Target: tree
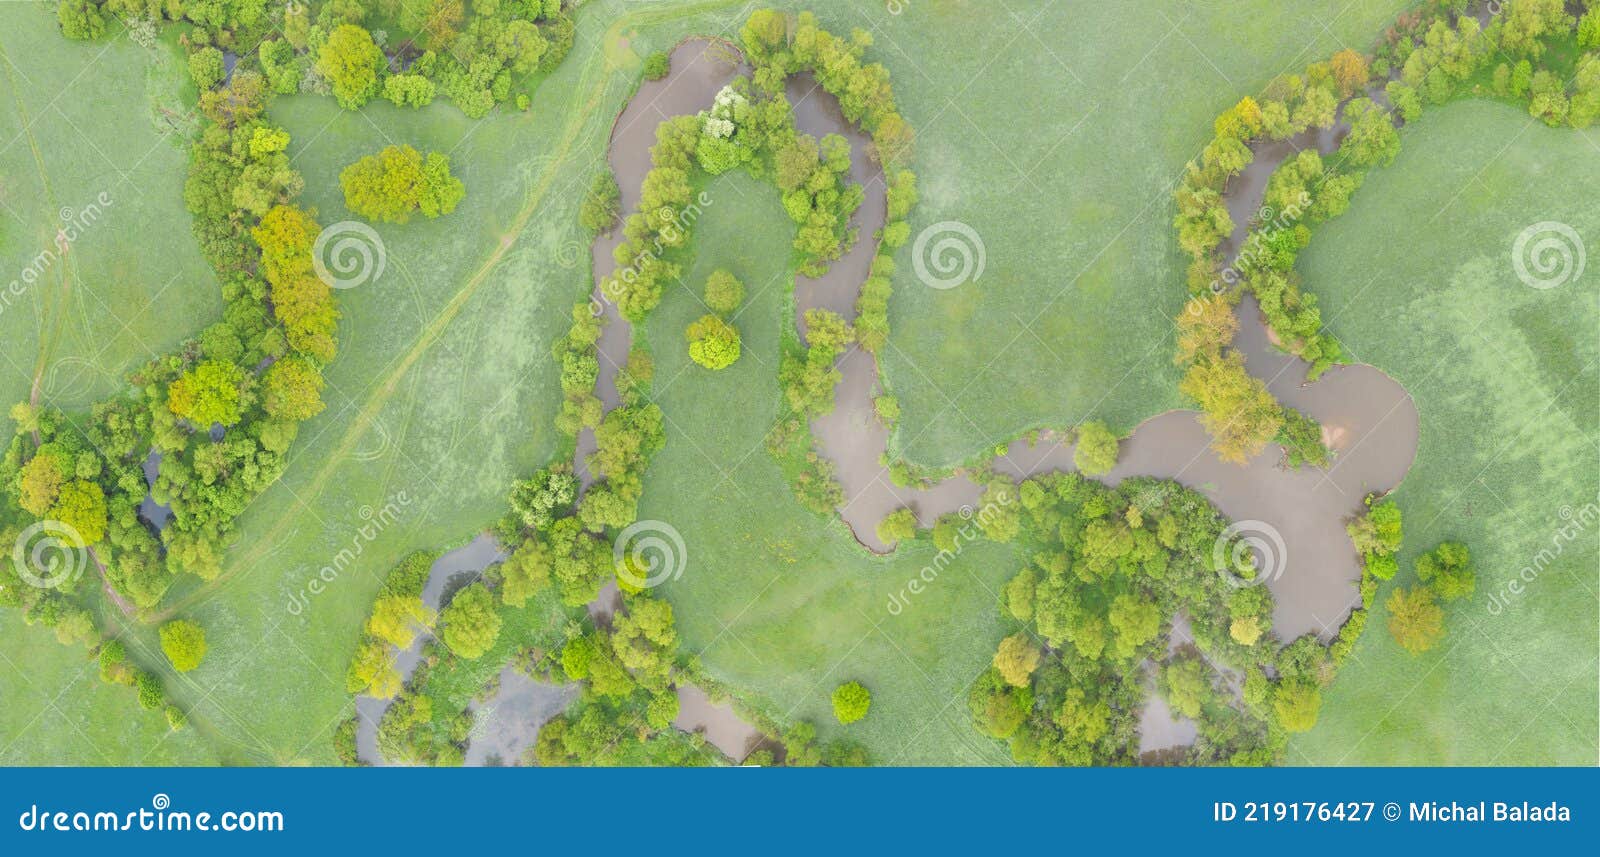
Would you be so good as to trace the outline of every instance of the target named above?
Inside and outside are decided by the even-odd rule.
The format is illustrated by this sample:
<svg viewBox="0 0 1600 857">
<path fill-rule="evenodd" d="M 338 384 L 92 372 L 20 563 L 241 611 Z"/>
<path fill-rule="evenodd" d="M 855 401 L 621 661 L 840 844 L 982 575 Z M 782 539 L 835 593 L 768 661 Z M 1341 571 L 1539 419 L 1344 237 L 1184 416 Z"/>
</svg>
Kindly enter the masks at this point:
<svg viewBox="0 0 1600 857">
<path fill-rule="evenodd" d="M 589 233 L 596 234 L 608 230 L 615 224 L 620 208 L 620 189 L 614 174 L 609 170 L 603 170 L 596 175 L 580 209 L 580 222 Z"/>
<path fill-rule="evenodd" d="M 908 508 L 903 508 L 887 514 L 879 523 L 876 528 L 876 534 L 879 541 L 885 544 L 892 545 L 900 541 L 911 539 L 915 537 L 917 529 L 917 520 L 913 511 Z"/>
<path fill-rule="evenodd" d="M 1420 580 L 1431 587 L 1440 598 L 1447 602 L 1471 595 L 1475 588 L 1475 577 L 1469 549 L 1464 543 L 1447 541 L 1440 544 L 1432 551 L 1419 557 L 1416 562 L 1416 569 Z"/>
<path fill-rule="evenodd" d="M 1078 429 L 1077 440 L 1074 452 L 1074 462 L 1080 472 L 1089 476 L 1101 476 L 1114 468 L 1117 462 L 1119 447 L 1118 438 L 1100 421 L 1092 420 L 1083 423 Z"/>
<path fill-rule="evenodd" d="M 741 342 L 737 329 L 719 317 L 707 313 L 685 330 L 685 337 L 689 344 L 689 355 L 694 362 L 713 371 L 728 367 L 738 360 L 741 350 Z"/>
<path fill-rule="evenodd" d="M 660 80 L 668 76 L 670 72 L 670 55 L 664 51 L 658 51 L 648 55 L 643 64 L 643 72 L 645 79 L 653 81 Z"/>
<path fill-rule="evenodd" d="M 1399 137 L 1388 112 L 1369 98 L 1359 98 L 1349 103 L 1345 110 L 1345 119 L 1351 123 L 1351 130 L 1340 147 L 1340 151 L 1350 163 L 1357 167 L 1364 167 L 1380 164 L 1387 165 L 1393 162 L 1400 148 Z"/>
<path fill-rule="evenodd" d="M 47 514 L 51 518 L 65 524 L 76 532 L 82 543 L 75 547 L 85 547 L 100 542 L 106 534 L 108 514 L 106 500 L 101 486 L 84 478 L 64 483 Z"/>
<path fill-rule="evenodd" d="M 1180 383 L 1180 390 L 1198 402 L 1202 410 L 1201 421 L 1211 435 L 1213 448 L 1222 460 L 1237 463 L 1244 463 L 1257 454 L 1277 435 L 1283 420 L 1282 409 L 1263 383 L 1245 370 L 1243 355 L 1231 351 L 1219 360 L 1200 361 L 1191 366 Z"/>
<path fill-rule="evenodd" d="M 866 716 L 870 707 L 871 695 L 867 688 L 855 680 L 837 686 L 831 698 L 834 713 L 840 724 L 849 724 L 860 720 Z"/>
<path fill-rule="evenodd" d="M 187 672 L 196 668 L 201 662 L 207 650 L 204 630 L 198 624 L 185 620 L 173 620 L 162 625 L 159 630 L 159 637 L 163 653 L 178 672 Z"/>
<path fill-rule="evenodd" d="M 1334 54 L 1329 61 L 1334 79 L 1338 86 L 1342 97 L 1348 97 L 1365 87 L 1370 77 L 1370 69 L 1366 57 L 1352 49 L 1346 48 Z"/>
<path fill-rule="evenodd" d="M 1434 592 L 1426 586 L 1416 586 L 1409 590 L 1398 588 L 1391 594 L 1385 605 L 1389 612 L 1388 628 L 1395 641 L 1413 655 L 1418 655 L 1435 647 L 1444 634 L 1442 609 L 1438 606 Z"/>
<path fill-rule="evenodd" d="M 310 361 L 298 356 L 287 356 L 275 362 L 264 375 L 263 408 L 269 416 L 299 422 L 309 419 L 322 411 L 325 406 L 321 398 L 324 382 L 322 374 Z"/>
<path fill-rule="evenodd" d="M 190 75 L 197 88 L 203 91 L 211 89 L 224 79 L 226 72 L 222 52 L 214 47 L 206 46 L 196 50 L 189 55 L 187 64 Z"/>
<path fill-rule="evenodd" d="M 383 222 L 406 223 L 414 211 L 421 211 L 428 219 L 452 212 L 465 194 L 463 182 L 451 175 L 448 155 L 435 152 L 423 155 L 409 145 L 386 147 L 377 154 L 364 157 L 341 172 L 340 181 L 347 208 L 368 219 Z"/>
<path fill-rule="evenodd" d="M 1579 47 L 1587 52 L 1600 48 L 1600 7 L 1593 7 L 1581 18 L 1578 28 L 1578 39 Z"/>
<path fill-rule="evenodd" d="M 335 98 L 343 108 L 357 110 L 378 92 L 378 73 L 385 65 L 384 56 L 366 29 L 354 24 L 343 24 L 333 29 L 318 54 L 316 70 L 329 81 Z"/>
<path fill-rule="evenodd" d="M 467 659 L 476 659 L 488 652 L 499 637 L 502 621 L 496 609 L 495 600 L 486 587 L 480 582 L 467 587 L 457 594 L 440 615 L 442 639 L 453 653 Z"/>
<path fill-rule="evenodd" d="M 242 403 L 248 380 L 245 371 L 232 363 L 218 360 L 206 360 L 197 365 L 171 384 L 168 391 L 168 409 L 175 415 L 186 420 L 197 429 L 209 429 L 214 423 L 228 426 L 239 422 L 242 416 Z"/>
<path fill-rule="evenodd" d="M 58 20 L 65 38 L 79 40 L 97 40 L 104 34 L 106 23 L 100 7 L 90 0 L 62 0 L 57 7 Z"/>
<path fill-rule="evenodd" d="M 1315 726 L 1319 715 L 1321 702 L 1320 689 L 1316 683 L 1308 679 L 1295 679 L 1280 682 L 1274 691 L 1272 705 L 1280 726 L 1287 732 L 1296 733 L 1308 731 Z"/>
<path fill-rule="evenodd" d="M 1040 660 L 1040 650 L 1025 632 L 1019 632 L 1003 638 L 992 660 L 992 665 L 1007 683 L 1016 687 L 1024 687 L 1030 684 L 1033 671 L 1038 667 Z"/>
<path fill-rule="evenodd" d="M 1115 643 L 1116 654 L 1123 658 L 1129 658 L 1136 654 L 1140 647 L 1157 637 L 1160 627 L 1161 615 L 1156 605 L 1130 594 L 1122 594 L 1113 601 L 1108 617 L 1109 623 L 1116 632 Z"/>
<path fill-rule="evenodd" d="M 714 313 L 726 317 L 737 311 L 744 299 L 744 285 L 727 270 L 718 269 L 709 276 L 705 285 L 705 303 Z"/>
<path fill-rule="evenodd" d="M 1159 677 L 1159 688 L 1170 704 L 1173 711 L 1182 716 L 1194 719 L 1199 718 L 1205 706 L 1212 698 L 1211 669 L 1202 658 L 1195 656 L 1178 657 L 1162 667 Z"/>
</svg>

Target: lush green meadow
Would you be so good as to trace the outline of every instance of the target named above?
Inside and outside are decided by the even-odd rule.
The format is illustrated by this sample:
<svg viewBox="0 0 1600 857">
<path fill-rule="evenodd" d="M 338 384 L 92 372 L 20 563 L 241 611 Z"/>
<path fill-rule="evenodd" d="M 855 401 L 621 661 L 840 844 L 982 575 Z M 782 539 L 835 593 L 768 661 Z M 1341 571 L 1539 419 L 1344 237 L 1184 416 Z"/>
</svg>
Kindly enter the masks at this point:
<svg viewBox="0 0 1600 857">
<path fill-rule="evenodd" d="M 159 120 L 158 107 L 178 107 L 187 83 L 179 53 L 145 50 L 125 39 L 107 44 L 68 43 L 57 32 L 53 3 L 0 4 L 0 316 L 0 400 L 7 406 L 28 399 L 37 378 L 40 401 L 67 408 L 83 407 L 123 388 L 125 374 L 157 354 L 171 350 L 220 313 L 221 297 L 215 278 L 190 235 L 182 196 L 187 142 Z M 160 712 L 141 711 L 128 688 L 102 685 L 85 650 L 57 645 L 48 629 L 25 627 L 17 612 L 0 610 L 0 736 L 0 762 L 98 764 L 204 762 L 215 758 L 200 733 L 170 734 Z M 159 106 L 146 93 L 161 93 Z"/>
<path fill-rule="evenodd" d="M 649 322 L 647 334 L 655 360 L 655 398 L 667 416 L 667 443 L 649 470 L 639 517 L 665 521 L 682 533 L 689 557 L 683 576 L 660 589 L 673 602 L 685 652 L 698 653 L 710 673 L 780 724 L 804 718 L 817 725 L 823 738 L 846 737 L 867 744 L 876 762 L 993 764 L 1006 762 L 1005 753 L 971 728 L 966 708 L 965 688 L 986 661 L 1003 630 L 993 591 L 1014 572 L 1013 550 L 985 542 L 970 546 L 897 616 L 887 611 L 891 594 L 903 588 L 934 556 L 926 540 L 881 560 L 861 549 L 838 519 L 809 512 L 795 498 L 763 439 L 781 412 L 777 367 L 781 335 L 794 324 L 787 251 L 793 228 L 770 185 L 740 174 L 719 178 L 706 188 L 711 203 L 697 226 L 693 262 L 684 279 L 696 291 L 715 268 L 726 268 L 744 281 L 749 299 L 735 320 L 744 341 L 741 359 L 731 367 L 713 374 L 690 362 L 682 330 L 705 311 L 696 294 L 671 290 Z M 874 693 L 871 714 L 845 728 L 834 722 L 828 697 L 838 683 L 858 679 Z"/>
<path fill-rule="evenodd" d="M 893 447 L 921 464 L 963 461 L 1036 425 L 1071 425 L 1092 415 L 1123 431 L 1152 414 L 1180 405 L 1171 355 L 1172 320 L 1185 296 L 1182 258 L 1172 236 L 1171 188 L 1207 138 L 1214 116 L 1245 94 L 1256 93 L 1276 72 L 1295 71 L 1348 45 L 1365 51 L 1407 1 L 1389 0 L 1192 3 L 1163 0 L 1131 6 L 1080 2 L 975 7 L 951 2 L 914 3 L 899 17 L 876 11 L 857 17 L 873 19 L 877 48 L 895 75 L 896 92 L 919 137 L 914 166 L 923 191 L 911 233 L 942 221 L 964 221 L 981 236 L 987 260 L 981 281 L 945 291 L 926 288 L 917 280 L 909 248 L 903 251 L 890 313 L 894 332 L 884 358 L 885 372 L 904 413 Z"/>
<path fill-rule="evenodd" d="M 1419 456 L 1397 496 L 1406 518 L 1402 573 L 1378 595 L 1380 606 L 1390 587 L 1415 583 L 1411 561 L 1444 539 L 1469 544 L 1478 566 L 1477 593 L 1446 608 L 1447 635 L 1438 650 L 1411 658 L 1385 634 L 1381 608 L 1332 687 L 1317 729 L 1291 743 L 1292 764 L 1594 764 L 1597 757 L 1597 602 L 1600 535 L 1594 517 L 1600 458 L 1600 284 L 1592 253 L 1600 244 L 1600 161 L 1595 158 L 1600 133 L 1546 128 L 1515 106 L 1470 100 L 1431 112 L 1404 133 L 1404 149 L 1393 166 L 1373 173 L 1343 218 L 1323 226 L 1301 260 L 1308 287 L 1322 299 L 1327 324 L 1356 358 L 1380 366 L 1414 396 L 1422 418 Z M 1566 223 L 1587 241 L 1588 269 L 1579 280 L 1545 290 L 1529 289 L 1519 278 L 1511 256 L 1519 232 L 1544 220 Z M 1519 595 L 1508 587 L 1524 568 L 1538 569 Z"/>
</svg>

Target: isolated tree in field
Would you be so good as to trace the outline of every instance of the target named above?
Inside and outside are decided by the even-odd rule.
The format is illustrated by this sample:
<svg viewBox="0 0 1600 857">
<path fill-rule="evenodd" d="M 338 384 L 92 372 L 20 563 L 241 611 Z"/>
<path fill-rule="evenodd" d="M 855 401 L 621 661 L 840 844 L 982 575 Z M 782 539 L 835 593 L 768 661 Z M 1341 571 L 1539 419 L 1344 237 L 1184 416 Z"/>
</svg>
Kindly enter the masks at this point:
<svg viewBox="0 0 1600 857">
<path fill-rule="evenodd" d="M 207 650 L 204 630 L 197 624 L 186 620 L 172 620 L 161 626 L 159 636 L 162 650 L 177 672 L 187 672 L 197 667 L 201 662 Z"/>
<path fill-rule="evenodd" d="M 737 311 L 744 299 L 744 286 L 736 277 L 726 270 L 718 269 L 708 277 L 705 287 L 705 303 L 714 313 L 726 317 Z"/>
<path fill-rule="evenodd" d="M 876 534 L 880 542 L 891 545 L 897 542 L 914 538 L 917 530 L 917 520 L 913 511 L 908 508 L 902 508 L 887 515 L 879 523 L 876 528 Z"/>
<path fill-rule="evenodd" d="M 832 695 L 832 705 L 836 717 L 841 724 L 853 723 L 865 717 L 870 707 L 871 699 L 870 691 L 858 682 L 852 681 L 839 685 Z"/>
<path fill-rule="evenodd" d="M 737 329 L 719 317 L 707 314 L 688 326 L 685 332 L 685 337 L 689 344 L 689 355 L 694 362 L 708 369 L 719 370 L 731 365 L 738 360 L 741 350 L 741 342 Z"/>
<path fill-rule="evenodd" d="M 213 424 L 232 425 L 240 421 L 243 395 L 248 380 L 245 371 L 232 363 L 216 360 L 208 360 L 200 363 L 171 384 L 168 391 L 168 407 L 173 414 L 186 420 L 197 429 L 209 429 Z"/>
<path fill-rule="evenodd" d="M 1321 702 L 1320 689 L 1316 683 L 1308 679 L 1295 679 L 1281 682 L 1274 691 L 1272 705 L 1280 726 L 1287 732 L 1295 733 L 1308 731 L 1315 726 L 1319 715 Z"/>
<path fill-rule="evenodd" d="M 1475 588 L 1475 575 L 1468 546 L 1459 542 L 1443 542 L 1432 551 L 1417 558 L 1416 569 L 1420 580 L 1431 588 L 1442 599 L 1447 602 L 1471 595 Z"/>
<path fill-rule="evenodd" d="M 1079 426 L 1073 461 L 1081 473 L 1090 476 L 1100 476 L 1112 470 L 1116 465 L 1119 451 L 1118 438 L 1101 421 L 1088 421 Z"/>
<path fill-rule="evenodd" d="M 1419 585 L 1410 589 L 1398 588 L 1391 594 L 1385 605 L 1389 612 L 1388 627 L 1396 642 L 1413 655 L 1418 655 L 1435 647 L 1444 635 L 1442 608 L 1438 606 L 1434 592 L 1426 586 Z"/>
<path fill-rule="evenodd" d="M 452 212 L 465 194 L 463 182 L 451 175 L 449 156 L 435 152 L 424 156 L 410 145 L 388 146 L 375 155 L 365 157 L 341 171 L 340 182 L 348 208 L 367 219 L 384 222 L 405 223 L 416 210 L 431 219 Z"/>
<path fill-rule="evenodd" d="M 333 29 L 318 54 L 316 69 L 330 84 L 335 98 L 342 107 L 353 110 L 359 108 L 378 92 L 378 71 L 385 66 L 384 56 L 366 29 L 352 24 L 343 24 Z"/>
<path fill-rule="evenodd" d="M 1003 638 L 992 660 L 992 664 L 1006 682 L 1016 687 L 1024 687 L 1030 684 L 1033 671 L 1038 667 L 1040 660 L 1040 649 L 1025 632 L 1019 632 Z"/>
</svg>

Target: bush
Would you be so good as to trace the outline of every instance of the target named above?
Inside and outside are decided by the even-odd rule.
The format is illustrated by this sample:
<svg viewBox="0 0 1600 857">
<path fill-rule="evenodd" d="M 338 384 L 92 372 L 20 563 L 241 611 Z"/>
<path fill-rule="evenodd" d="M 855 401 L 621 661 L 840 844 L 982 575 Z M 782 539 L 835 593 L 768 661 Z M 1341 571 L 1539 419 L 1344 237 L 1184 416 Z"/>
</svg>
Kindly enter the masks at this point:
<svg viewBox="0 0 1600 857">
<path fill-rule="evenodd" d="M 159 679 L 154 674 L 142 671 L 137 674 L 135 681 L 139 704 L 146 710 L 156 710 L 162 708 L 164 701 L 164 693 Z"/>
<path fill-rule="evenodd" d="M 723 369 L 737 361 L 741 352 L 741 342 L 737 329 L 717 316 L 707 314 L 692 324 L 685 330 L 685 337 L 689 344 L 689 355 L 694 362 L 713 371 Z"/>
<path fill-rule="evenodd" d="M 204 630 L 197 624 L 184 620 L 173 620 L 160 627 L 159 636 L 163 652 L 178 672 L 187 672 L 194 669 L 201 663 L 207 650 Z"/>
<path fill-rule="evenodd" d="M 475 659 L 487 653 L 497 640 L 502 622 L 496 608 L 496 601 L 482 583 L 475 583 L 458 593 L 440 615 L 442 629 L 441 637 L 452 653 L 467 659 Z"/>
<path fill-rule="evenodd" d="M 866 716 L 870 707 L 871 699 L 870 691 L 858 682 L 852 681 L 839 686 L 832 694 L 832 704 L 835 716 L 841 724 L 849 724 L 860 720 Z"/>
<path fill-rule="evenodd" d="M 1079 427 L 1076 447 L 1074 453 L 1074 463 L 1083 474 L 1090 476 L 1100 476 L 1112 470 L 1116 465 L 1119 451 L 1118 438 L 1100 421 L 1087 421 Z"/>
<path fill-rule="evenodd" d="M 1475 589 L 1475 575 L 1472 565 L 1470 552 L 1466 545 L 1458 542 L 1443 542 L 1432 551 L 1417 558 L 1416 569 L 1421 582 L 1429 585 L 1439 597 L 1447 602 L 1471 595 Z"/>
<path fill-rule="evenodd" d="M 376 154 L 365 157 L 341 171 L 340 182 L 347 208 L 366 219 L 381 222 L 406 223 L 413 212 L 419 211 L 429 219 L 451 213 L 465 195 L 464 184 L 451 174 L 449 156 L 432 151 L 425 156 L 409 145 L 387 147 Z"/>
<path fill-rule="evenodd" d="M 742 283 L 728 271 L 719 269 L 715 271 L 708 277 L 705 287 L 705 303 L 713 312 L 725 317 L 737 311 L 744 299 L 745 291 Z"/>
<path fill-rule="evenodd" d="M 611 228 L 616 221 L 620 210 L 620 190 L 614 174 L 609 170 L 604 170 L 596 175 L 582 205 L 579 218 L 582 226 L 592 234 L 598 234 Z"/>
<path fill-rule="evenodd" d="M 917 520 L 911 509 L 902 508 L 886 516 L 876 527 L 876 534 L 880 542 L 891 545 L 897 542 L 914 538 L 917 530 Z"/>
<path fill-rule="evenodd" d="M 1385 605 L 1389 612 L 1388 628 L 1393 638 L 1412 655 L 1418 655 L 1435 647 L 1444 635 L 1443 614 L 1436 601 L 1435 593 L 1426 586 L 1417 586 L 1409 590 L 1398 588 L 1391 594 Z"/>
<path fill-rule="evenodd" d="M 664 51 L 658 51 L 649 55 L 645 60 L 643 66 L 644 77 L 648 80 L 654 81 L 664 79 L 670 72 L 670 55 Z"/>
</svg>

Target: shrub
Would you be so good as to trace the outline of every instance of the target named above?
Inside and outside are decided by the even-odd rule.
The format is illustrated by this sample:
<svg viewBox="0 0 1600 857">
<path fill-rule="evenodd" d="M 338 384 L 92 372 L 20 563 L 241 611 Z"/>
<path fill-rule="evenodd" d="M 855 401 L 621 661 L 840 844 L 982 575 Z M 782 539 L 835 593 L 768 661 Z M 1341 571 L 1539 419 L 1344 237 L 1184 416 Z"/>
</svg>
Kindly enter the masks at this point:
<svg viewBox="0 0 1600 857">
<path fill-rule="evenodd" d="M 723 369 L 737 361 L 741 352 L 741 341 L 737 330 L 721 318 L 707 314 L 692 324 L 685 330 L 685 337 L 689 344 L 689 355 L 694 362 L 713 371 Z"/>
<path fill-rule="evenodd" d="M 868 712 L 871 702 L 870 691 L 858 682 L 852 681 L 839 686 L 832 694 L 832 705 L 835 716 L 841 724 L 848 724 L 861 720 Z"/>
<path fill-rule="evenodd" d="M 670 72 L 670 55 L 664 51 L 658 51 L 648 55 L 643 64 L 643 72 L 645 79 L 653 81 L 660 80 L 666 77 Z"/>
<path fill-rule="evenodd" d="M 1104 475 L 1116 466 L 1118 455 L 1118 438 L 1100 421 L 1087 421 L 1079 427 L 1076 447 L 1074 453 L 1074 463 L 1083 474 L 1091 476 Z"/>
<path fill-rule="evenodd" d="M 719 269 L 713 272 L 706 281 L 704 298 L 707 306 L 714 312 L 725 317 L 737 311 L 744 299 L 745 293 L 743 284 L 728 271 Z"/>
<path fill-rule="evenodd" d="M 917 530 L 917 520 L 914 513 L 909 508 L 902 508 L 887 515 L 876 527 L 876 534 L 880 542 L 891 545 L 897 542 L 914 538 Z"/>
<path fill-rule="evenodd" d="M 197 667 L 202 661 L 207 650 L 204 630 L 197 624 L 184 620 L 173 620 L 161 626 L 159 636 L 163 652 L 178 672 L 187 672 Z"/>
<path fill-rule="evenodd" d="M 1458 542 L 1443 542 L 1432 551 L 1417 558 L 1416 569 L 1420 580 L 1427 585 L 1444 601 L 1451 601 L 1471 595 L 1475 589 L 1475 577 L 1470 552 L 1466 545 Z"/>
</svg>

